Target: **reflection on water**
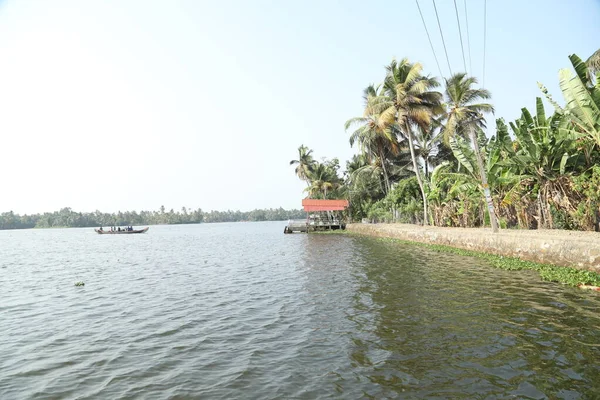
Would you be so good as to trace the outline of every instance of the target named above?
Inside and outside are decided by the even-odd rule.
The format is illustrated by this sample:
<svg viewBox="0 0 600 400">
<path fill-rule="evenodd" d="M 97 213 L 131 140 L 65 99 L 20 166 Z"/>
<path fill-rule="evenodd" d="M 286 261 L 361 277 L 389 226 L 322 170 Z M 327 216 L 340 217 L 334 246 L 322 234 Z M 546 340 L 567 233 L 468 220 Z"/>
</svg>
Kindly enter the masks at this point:
<svg viewBox="0 0 600 400">
<path fill-rule="evenodd" d="M 543 282 L 532 272 L 510 272 L 489 268 L 483 260 L 431 252 L 422 248 L 359 237 L 339 235 L 282 235 L 281 223 L 242 223 L 152 227 L 148 235 L 100 236 L 84 229 L 0 232 L 0 399 L 54 398 L 184 398 L 426 398 L 593 398 L 600 390 L 600 334 L 598 330 L 600 299 L 596 294 Z M 82 289 L 72 286 L 79 279 L 87 284 Z"/>
</svg>

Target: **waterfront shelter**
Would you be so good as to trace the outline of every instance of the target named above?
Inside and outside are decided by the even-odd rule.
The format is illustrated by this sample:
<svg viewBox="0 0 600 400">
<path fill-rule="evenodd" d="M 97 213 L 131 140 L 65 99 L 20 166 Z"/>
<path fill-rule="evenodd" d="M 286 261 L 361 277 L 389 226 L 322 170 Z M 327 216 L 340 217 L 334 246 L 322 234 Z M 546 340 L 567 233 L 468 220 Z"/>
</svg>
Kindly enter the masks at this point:
<svg viewBox="0 0 600 400">
<path fill-rule="evenodd" d="M 304 209 L 307 213 L 314 212 L 325 212 L 342 211 L 348 208 L 349 204 L 348 200 L 333 200 L 311 199 L 302 199 L 302 205 Z"/>
<path fill-rule="evenodd" d="M 302 199 L 302 206 L 307 215 L 306 221 L 289 221 L 283 233 L 321 231 L 330 230 L 345 229 L 345 224 L 342 220 L 339 211 L 345 210 L 349 205 L 348 200 L 333 200 L 311 199 Z"/>
</svg>

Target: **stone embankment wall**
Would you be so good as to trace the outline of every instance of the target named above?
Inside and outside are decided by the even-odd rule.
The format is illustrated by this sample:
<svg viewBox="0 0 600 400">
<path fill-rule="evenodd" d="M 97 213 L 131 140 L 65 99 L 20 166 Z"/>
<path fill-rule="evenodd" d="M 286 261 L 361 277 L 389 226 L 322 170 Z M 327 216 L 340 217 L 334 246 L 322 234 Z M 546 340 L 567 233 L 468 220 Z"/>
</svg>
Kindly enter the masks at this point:
<svg viewBox="0 0 600 400">
<path fill-rule="evenodd" d="M 444 245 L 463 249 L 515 257 L 525 260 L 589 270 L 600 272 L 600 233 L 594 232 L 581 232 L 554 230 L 503 230 L 495 234 L 488 228 L 455 228 L 427 227 L 405 224 L 348 224 L 347 231 L 373 236 L 394 238 L 422 243 Z"/>
</svg>

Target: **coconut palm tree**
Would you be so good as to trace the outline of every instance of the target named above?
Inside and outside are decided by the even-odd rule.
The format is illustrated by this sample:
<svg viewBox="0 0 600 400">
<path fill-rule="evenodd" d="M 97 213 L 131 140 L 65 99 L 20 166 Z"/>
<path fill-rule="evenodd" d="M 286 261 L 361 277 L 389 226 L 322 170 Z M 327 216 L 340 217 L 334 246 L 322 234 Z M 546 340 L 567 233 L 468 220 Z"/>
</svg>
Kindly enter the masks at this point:
<svg viewBox="0 0 600 400">
<path fill-rule="evenodd" d="M 459 135 L 470 141 L 473 147 L 477 161 L 478 166 L 493 232 L 498 232 L 498 224 L 488 183 L 487 176 L 477 138 L 477 132 L 486 127 L 483 113 L 494 112 L 493 106 L 488 103 L 480 103 L 479 101 L 491 98 L 490 92 L 485 89 L 474 89 L 473 85 L 477 84 L 477 79 L 473 77 L 468 77 L 466 73 L 458 73 L 445 80 L 447 105 L 448 109 L 447 120 L 444 131 L 444 136 L 447 141 L 455 135 Z"/>
<path fill-rule="evenodd" d="M 433 118 L 428 127 L 414 126 L 412 130 L 413 142 L 416 156 L 420 159 L 423 165 L 425 178 L 428 180 L 432 169 L 443 162 L 451 159 L 453 155 L 451 149 L 442 141 L 443 133 L 442 125 L 443 123 L 441 117 Z"/>
<path fill-rule="evenodd" d="M 298 159 L 290 161 L 290 165 L 296 165 L 295 172 L 298 177 L 302 180 L 306 182 L 309 187 L 310 185 L 310 181 L 309 177 L 312 170 L 315 164 L 315 161 L 312 156 L 312 150 L 308 149 L 308 147 L 301 145 L 298 149 Z"/>
<path fill-rule="evenodd" d="M 598 49 L 586 60 L 586 64 L 588 69 L 588 79 L 593 86 L 596 79 L 596 74 L 600 72 L 600 49 Z"/>
<path fill-rule="evenodd" d="M 330 162 L 326 162 L 322 163 L 316 163 L 309 174 L 310 185 L 305 189 L 312 198 L 322 194 L 323 199 L 327 199 L 328 191 L 332 191 L 339 188 L 341 184 L 341 181 L 337 174 L 336 170 L 332 166 Z"/>
<path fill-rule="evenodd" d="M 373 164 L 364 153 L 359 154 L 355 154 L 351 160 L 347 161 L 346 166 L 346 182 L 352 192 L 360 192 L 364 194 L 367 194 L 372 198 L 384 197 L 385 193 L 385 185 L 382 181 L 382 171 L 378 164 Z"/>
<path fill-rule="evenodd" d="M 361 151 L 368 157 L 369 161 L 378 163 L 381 167 L 384 178 L 385 188 L 385 194 L 389 193 L 391 187 L 389 175 L 387 168 L 387 159 L 388 155 L 397 155 L 399 150 L 398 141 L 391 125 L 381 118 L 380 114 L 376 113 L 370 105 L 371 102 L 376 100 L 380 92 L 380 87 L 375 87 L 371 85 L 364 90 L 365 112 L 362 117 L 353 118 L 345 122 L 345 127 L 346 131 L 355 125 L 357 128 L 352 133 L 349 140 L 351 146 L 358 142 Z"/>
<path fill-rule="evenodd" d="M 370 205 L 375 201 L 385 197 L 385 184 L 382 179 L 383 175 L 381 169 L 377 164 L 373 164 L 364 153 L 355 154 L 346 164 L 345 182 L 347 196 L 350 201 L 350 211 L 352 216 L 359 219 L 367 217 L 367 213 Z"/>
<path fill-rule="evenodd" d="M 420 166 L 418 165 L 411 126 L 419 126 L 427 130 L 431 122 L 432 115 L 440 113 L 442 109 L 441 104 L 442 94 L 431 90 L 439 85 L 435 79 L 422 75 L 422 65 L 418 63 L 410 63 L 406 58 L 398 62 L 394 60 L 386 67 L 387 73 L 384 83 L 384 95 L 373 99 L 369 105 L 370 112 L 379 112 L 381 119 L 389 126 L 395 125 L 402 134 L 408 139 L 412 162 L 423 200 L 424 214 L 424 224 L 428 225 L 427 199 Z"/>
</svg>

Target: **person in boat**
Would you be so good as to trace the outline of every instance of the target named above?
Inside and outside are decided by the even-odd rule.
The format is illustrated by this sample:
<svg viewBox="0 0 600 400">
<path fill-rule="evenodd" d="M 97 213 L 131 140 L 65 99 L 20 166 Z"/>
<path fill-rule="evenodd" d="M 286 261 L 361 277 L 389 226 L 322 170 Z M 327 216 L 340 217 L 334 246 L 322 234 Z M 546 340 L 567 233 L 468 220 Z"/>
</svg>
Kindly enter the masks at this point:
<svg viewBox="0 0 600 400">
<path fill-rule="evenodd" d="M 99 230 L 101 232 L 103 232 L 103 227 L 100 227 Z"/>
</svg>

